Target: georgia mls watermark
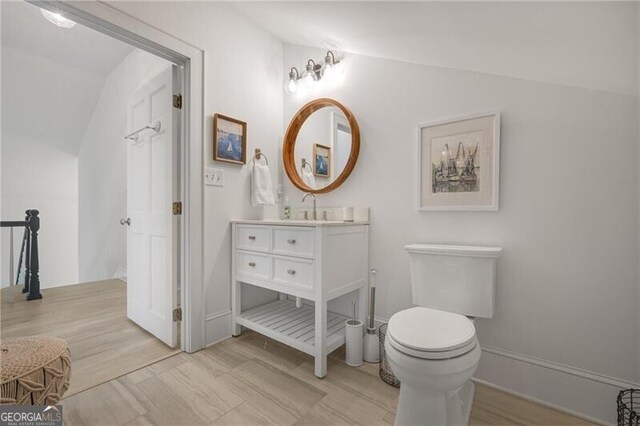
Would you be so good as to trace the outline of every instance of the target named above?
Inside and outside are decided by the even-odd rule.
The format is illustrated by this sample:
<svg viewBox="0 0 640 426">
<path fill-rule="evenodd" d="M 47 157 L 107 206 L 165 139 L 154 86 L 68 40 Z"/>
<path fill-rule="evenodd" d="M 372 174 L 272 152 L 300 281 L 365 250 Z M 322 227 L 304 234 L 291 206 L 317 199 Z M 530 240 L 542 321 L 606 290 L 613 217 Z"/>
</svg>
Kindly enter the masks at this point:
<svg viewBox="0 0 640 426">
<path fill-rule="evenodd" d="M 0 405 L 0 426 L 63 426 L 62 405 L 51 405 L 47 406 L 41 405 Z"/>
</svg>

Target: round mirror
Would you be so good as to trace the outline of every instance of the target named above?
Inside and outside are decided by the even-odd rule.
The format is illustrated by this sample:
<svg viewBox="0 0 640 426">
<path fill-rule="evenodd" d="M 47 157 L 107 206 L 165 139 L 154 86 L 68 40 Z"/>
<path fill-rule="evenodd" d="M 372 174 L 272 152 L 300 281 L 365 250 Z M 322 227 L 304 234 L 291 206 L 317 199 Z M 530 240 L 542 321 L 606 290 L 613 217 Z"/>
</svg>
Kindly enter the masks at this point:
<svg viewBox="0 0 640 426">
<path fill-rule="evenodd" d="M 283 153 L 285 170 L 292 183 L 300 190 L 313 193 L 326 193 L 338 188 L 348 177 L 351 173 L 357 160 L 360 146 L 360 135 L 358 125 L 351 111 L 337 101 L 327 98 L 314 100 L 303 106 L 293 118 L 290 123 L 285 136 Z"/>
</svg>

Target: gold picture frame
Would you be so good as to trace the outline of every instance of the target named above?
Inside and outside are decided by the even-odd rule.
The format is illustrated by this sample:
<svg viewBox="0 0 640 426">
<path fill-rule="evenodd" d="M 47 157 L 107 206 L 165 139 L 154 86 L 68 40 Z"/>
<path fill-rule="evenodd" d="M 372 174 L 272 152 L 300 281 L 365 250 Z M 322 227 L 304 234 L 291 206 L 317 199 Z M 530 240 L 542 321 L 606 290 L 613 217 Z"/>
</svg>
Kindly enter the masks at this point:
<svg viewBox="0 0 640 426">
<path fill-rule="evenodd" d="M 331 147 L 319 144 L 313 144 L 313 172 L 315 176 L 320 177 L 326 178 L 330 178 L 331 174 Z"/>
<path fill-rule="evenodd" d="M 235 164 L 246 165 L 247 128 L 247 123 L 221 114 L 216 113 L 213 117 L 213 159 L 217 161 L 226 162 Z"/>
</svg>

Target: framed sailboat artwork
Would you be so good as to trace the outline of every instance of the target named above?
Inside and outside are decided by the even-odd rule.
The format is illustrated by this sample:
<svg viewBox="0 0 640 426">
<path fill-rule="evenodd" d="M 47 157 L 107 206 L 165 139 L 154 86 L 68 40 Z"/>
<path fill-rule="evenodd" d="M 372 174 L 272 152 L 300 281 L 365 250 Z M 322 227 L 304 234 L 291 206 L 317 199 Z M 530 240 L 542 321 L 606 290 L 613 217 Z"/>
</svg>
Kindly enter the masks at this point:
<svg viewBox="0 0 640 426">
<path fill-rule="evenodd" d="M 219 114 L 215 114 L 213 118 L 213 160 L 245 165 L 246 163 L 247 124 L 245 122 Z"/>
<path fill-rule="evenodd" d="M 472 210 L 498 211 L 499 205 L 500 112 L 473 115 L 420 125 L 418 133 L 418 210 L 430 211 L 437 210 L 443 211 Z"/>
</svg>

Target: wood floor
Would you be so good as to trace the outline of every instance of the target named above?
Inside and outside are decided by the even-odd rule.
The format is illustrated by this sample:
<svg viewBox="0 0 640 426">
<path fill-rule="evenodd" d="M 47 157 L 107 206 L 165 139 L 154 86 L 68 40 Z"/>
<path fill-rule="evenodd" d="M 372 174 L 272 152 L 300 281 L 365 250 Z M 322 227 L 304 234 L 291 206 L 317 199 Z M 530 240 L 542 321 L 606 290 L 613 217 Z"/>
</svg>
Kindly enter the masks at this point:
<svg viewBox="0 0 640 426">
<path fill-rule="evenodd" d="M 313 359 L 309 356 L 252 332 L 245 332 L 241 337 L 228 339 L 219 344 L 193 354 L 179 354 L 63 400 L 65 424 L 70 425 L 341 425 L 388 425 L 393 423 L 397 406 L 398 390 L 381 381 L 377 374 L 377 365 L 366 364 L 358 368 L 350 368 L 343 362 L 344 354 L 340 350 L 331 355 L 327 377 L 321 380 L 314 376 Z M 471 425 L 587 425 L 584 421 L 477 384 Z"/>
<path fill-rule="evenodd" d="M 71 386 L 65 395 L 69 396 L 141 368 L 180 352 L 170 348 L 126 318 L 126 286 L 121 280 L 108 280 L 96 282 L 42 290 L 44 296 L 41 300 L 25 302 L 20 286 L 9 287 L 1 290 L 0 338 L 7 338 L 41 334 L 63 338 L 69 343 L 72 361 L 72 373 Z"/>
</svg>

